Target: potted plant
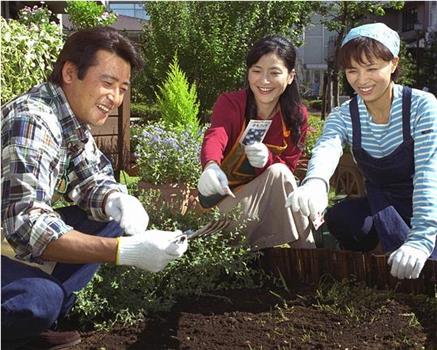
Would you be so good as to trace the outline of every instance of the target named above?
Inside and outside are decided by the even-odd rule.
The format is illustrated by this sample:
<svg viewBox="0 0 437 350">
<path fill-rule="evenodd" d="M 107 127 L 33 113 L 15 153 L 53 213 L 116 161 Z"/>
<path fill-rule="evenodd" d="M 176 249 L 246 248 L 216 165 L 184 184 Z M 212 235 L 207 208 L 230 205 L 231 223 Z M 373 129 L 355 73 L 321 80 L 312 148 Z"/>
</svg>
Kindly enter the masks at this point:
<svg viewBox="0 0 437 350">
<path fill-rule="evenodd" d="M 148 190 L 153 189 L 160 191 L 160 199 L 169 203 L 184 215 L 189 206 L 195 205 L 197 195 L 196 186 L 201 170 L 199 158 L 204 129 L 200 127 L 198 119 L 199 105 L 195 83 L 190 86 L 185 75 L 179 66 L 175 55 L 165 82 L 159 89 L 157 96 L 157 106 L 161 117 L 160 121 L 147 123 L 136 135 L 136 156 L 139 175 L 141 179 L 140 188 Z"/>
</svg>

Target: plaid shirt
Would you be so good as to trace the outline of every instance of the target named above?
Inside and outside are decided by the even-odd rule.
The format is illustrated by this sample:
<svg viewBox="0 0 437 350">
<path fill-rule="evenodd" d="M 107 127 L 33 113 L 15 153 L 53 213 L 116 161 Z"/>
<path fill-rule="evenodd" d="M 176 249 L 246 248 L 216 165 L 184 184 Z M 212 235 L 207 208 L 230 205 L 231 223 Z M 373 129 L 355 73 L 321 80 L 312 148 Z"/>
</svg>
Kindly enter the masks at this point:
<svg viewBox="0 0 437 350">
<path fill-rule="evenodd" d="M 53 239 L 54 241 L 73 228 L 63 221 L 60 216 L 52 207 L 56 194 L 65 194 L 72 201 L 86 211 L 94 220 L 101 221 L 109 220 L 103 210 L 103 200 L 110 190 L 125 191 L 124 187 L 115 181 L 112 167 L 109 161 L 97 147 L 88 126 L 80 122 L 74 115 L 61 88 L 51 83 L 44 83 L 33 88 L 27 93 L 20 96 L 2 108 L 2 129 L 1 133 L 2 153 L 2 198 L 1 217 L 4 234 L 16 253 L 17 258 L 29 261 L 41 262 L 38 258 Z"/>
</svg>

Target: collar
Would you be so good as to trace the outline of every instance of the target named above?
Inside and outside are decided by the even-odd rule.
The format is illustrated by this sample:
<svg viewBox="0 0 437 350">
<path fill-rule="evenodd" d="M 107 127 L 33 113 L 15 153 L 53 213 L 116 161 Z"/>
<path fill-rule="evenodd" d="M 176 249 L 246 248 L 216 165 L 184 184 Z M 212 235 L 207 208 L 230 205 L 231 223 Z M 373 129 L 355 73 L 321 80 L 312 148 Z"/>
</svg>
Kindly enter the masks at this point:
<svg viewBox="0 0 437 350">
<path fill-rule="evenodd" d="M 82 143 L 84 144 L 88 142 L 90 131 L 90 127 L 86 124 L 80 121 L 75 115 L 71 108 L 63 90 L 60 86 L 52 83 L 47 83 L 47 89 L 49 93 L 54 100 L 59 111 L 58 118 L 61 124 L 63 137 L 64 137 L 68 144 L 75 144 Z"/>
</svg>

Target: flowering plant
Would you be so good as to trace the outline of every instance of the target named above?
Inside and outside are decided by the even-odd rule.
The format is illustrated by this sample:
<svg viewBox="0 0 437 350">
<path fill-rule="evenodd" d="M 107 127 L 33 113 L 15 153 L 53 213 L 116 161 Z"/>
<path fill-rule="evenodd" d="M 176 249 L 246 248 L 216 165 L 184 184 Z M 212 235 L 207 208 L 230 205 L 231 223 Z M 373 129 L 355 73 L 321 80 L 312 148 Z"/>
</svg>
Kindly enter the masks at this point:
<svg viewBox="0 0 437 350">
<path fill-rule="evenodd" d="M 43 6 L 40 7 L 36 5 L 32 7 L 26 6 L 18 12 L 18 16 L 19 22 L 29 26 L 33 23 L 37 25 L 44 25 L 49 23 L 53 25 L 57 24 L 53 21 L 51 21 L 53 14 L 47 7 Z"/>
<path fill-rule="evenodd" d="M 57 24 L 52 21 L 53 15 L 47 7 L 32 6 L 34 7 L 26 7 L 19 12 L 18 20 L 0 18 L 1 44 L 0 56 L 1 66 L 0 75 L 1 97 L 1 103 L 4 104 L 11 100 L 18 95 L 27 91 L 36 84 L 43 82 L 52 70 L 52 66 L 63 46 L 63 36 Z"/>
<path fill-rule="evenodd" d="M 92 1 L 76 1 L 68 0 L 67 2 L 66 13 L 68 13 L 71 22 L 73 26 L 76 30 L 96 27 L 99 26 L 108 26 L 113 24 L 117 19 L 117 15 L 112 12 L 108 12 L 105 7 L 105 6 Z"/>
<path fill-rule="evenodd" d="M 324 121 L 318 116 L 313 115 L 309 115 L 308 122 L 308 128 L 305 143 L 303 154 L 305 156 L 308 158 L 311 158 L 313 148 L 317 142 L 322 133 L 324 125 Z"/>
<path fill-rule="evenodd" d="M 196 186 L 201 170 L 199 157 L 204 130 L 203 128 L 195 135 L 191 132 L 177 128 L 173 128 L 160 121 L 150 123 L 143 127 L 138 134 L 134 136 L 136 144 L 136 154 L 140 177 L 144 180 L 152 184 L 175 183 L 185 183 L 191 186 Z"/>
</svg>

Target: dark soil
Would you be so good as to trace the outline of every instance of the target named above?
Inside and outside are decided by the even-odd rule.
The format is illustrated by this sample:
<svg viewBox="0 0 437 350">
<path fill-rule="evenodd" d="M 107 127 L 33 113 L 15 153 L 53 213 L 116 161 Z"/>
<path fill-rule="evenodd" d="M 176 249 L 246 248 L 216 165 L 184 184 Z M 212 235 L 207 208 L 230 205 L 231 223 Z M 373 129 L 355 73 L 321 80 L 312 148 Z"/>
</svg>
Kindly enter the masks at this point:
<svg viewBox="0 0 437 350">
<path fill-rule="evenodd" d="M 230 349 L 371 349 L 437 349 L 437 316 L 411 296 L 393 294 L 375 291 L 375 298 L 366 299 L 366 304 L 354 309 L 339 311 L 325 303 L 323 307 L 319 307 L 314 288 L 302 287 L 284 297 L 268 289 L 228 291 L 181 300 L 173 309 L 170 314 L 148 318 L 133 327 L 116 327 L 110 332 L 82 332 L 82 343 L 72 349 L 95 349 L 101 350 L 124 349 L 191 349 L 197 350 Z"/>
</svg>

